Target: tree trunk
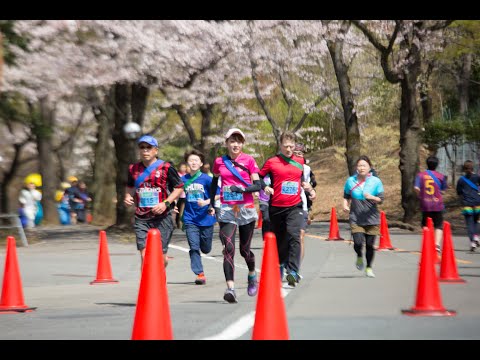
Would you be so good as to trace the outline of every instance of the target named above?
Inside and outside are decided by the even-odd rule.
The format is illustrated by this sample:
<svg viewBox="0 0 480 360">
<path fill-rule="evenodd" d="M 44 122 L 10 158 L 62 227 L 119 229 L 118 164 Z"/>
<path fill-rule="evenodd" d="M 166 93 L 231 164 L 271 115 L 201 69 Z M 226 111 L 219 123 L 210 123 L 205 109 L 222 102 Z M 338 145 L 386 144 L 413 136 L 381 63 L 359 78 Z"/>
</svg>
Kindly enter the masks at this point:
<svg viewBox="0 0 480 360">
<path fill-rule="evenodd" d="M 113 101 L 114 107 L 114 122 L 113 139 L 115 147 L 116 165 L 117 172 L 116 177 L 116 191 L 117 195 L 116 216 L 116 226 L 122 227 L 126 226 L 130 227 L 133 222 L 134 207 L 127 208 L 123 202 L 125 194 L 125 190 L 128 174 L 129 165 L 138 161 L 136 144 L 134 140 L 128 140 L 124 132 L 123 128 L 131 116 L 140 126 L 142 126 L 149 93 L 147 89 L 142 89 L 143 85 L 120 84 L 118 83 L 114 85 L 114 97 Z"/>
<path fill-rule="evenodd" d="M 200 141 L 198 150 L 202 152 L 205 156 L 208 152 L 207 147 L 206 138 L 210 135 L 211 121 L 213 109 L 213 105 L 211 104 L 201 105 L 200 110 L 202 117 L 202 121 Z"/>
<path fill-rule="evenodd" d="M 327 43 L 328 47 L 333 63 L 337 80 L 339 87 L 342 105 L 344 113 L 344 120 L 346 132 L 346 150 L 345 154 L 347 159 L 348 170 L 350 175 L 354 174 L 356 170 L 356 162 L 360 155 L 360 146 L 361 146 L 357 115 L 356 115 L 354 98 L 351 89 L 351 85 L 348 73 L 349 68 L 345 63 L 343 59 L 342 49 L 343 47 L 343 40 L 337 39 L 337 42 L 329 41 Z M 344 31 L 348 31 L 349 23 Z"/>
<path fill-rule="evenodd" d="M 469 101 L 469 83 L 471 75 L 472 59 L 472 54 L 468 53 L 463 55 L 462 60 L 462 64 L 460 71 L 460 75 L 458 79 L 459 104 L 459 110 L 460 114 L 465 115 L 468 113 Z"/>
<path fill-rule="evenodd" d="M 59 219 L 57 207 L 55 200 L 55 195 L 57 187 L 56 167 L 55 154 L 53 150 L 53 133 L 55 126 L 55 111 L 45 98 L 39 101 L 39 119 L 36 121 L 33 129 L 36 136 L 40 167 L 40 173 L 42 177 L 42 198 L 41 202 L 43 209 L 43 219 L 42 224 L 59 224 Z"/>
<path fill-rule="evenodd" d="M 402 92 L 401 97 L 400 122 L 400 145 L 401 149 L 399 154 L 400 158 L 401 183 L 402 207 L 404 210 L 404 216 L 403 221 L 406 223 L 411 223 L 418 209 L 418 201 L 417 196 L 414 190 L 414 183 L 415 177 L 419 170 L 420 127 L 419 117 L 417 112 L 416 91 L 417 72 L 413 71 L 406 74 L 404 79 L 401 82 L 401 88 Z"/>
<path fill-rule="evenodd" d="M 422 108 L 423 122 L 424 124 L 428 124 L 430 122 L 433 115 L 433 102 L 431 97 L 429 93 L 423 93 L 421 94 L 420 95 L 422 100 L 421 101 Z"/>
<path fill-rule="evenodd" d="M 1 32 L 0 33 L 0 91 L 1 91 L 3 79 L 3 42 L 3 36 Z"/>
<path fill-rule="evenodd" d="M 104 224 L 112 221 L 115 217 L 115 187 L 112 178 L 116 176 L 116 169 L 114 165 L 114 149 L 111 141 L 112 137 L 113 121 L 112 122 L 114 112 L 112 102 L 114 98 L 113 89 L 111 89 L 105 97 L 103 104 L 94 92 L 96 90 L 91 91 L 92 110 L 98 123 L 97 136 L 97 141 L 95 147 L 95 159 L 93 171 L 93 185 L 92 189 L 93 197 L 93 213 L 92 215 L 94 224 Z"/>
<path fill-rule="evenodd" d="M 20 157 L 21 151 L 23 147 L 26 143 L 20 144 L 14 144 L 14 149 L 13 158 L 8 170 L 4 171 L 3 180 L 0 184 L 0 213 L 9 213 L 14 210 L 10 210 L 10 206 L 8 196 L 8 190 L 13 179 L 16 173 L 16 170 L 20 164 Z"/>
<path fill-rule="evenodd" d="M 127 208 L 124 204 L 123 200 L 125 195 L 125 189 L 127 180 L 129 164 L 136 162 L 135 142 L 126 137 L 123 130 L 124 125 L 128 122 L 129 116 L 129 88 L 128 84 L 120 84 L 116 83 L 113 87 L 114 121 L 113 139 L 115 148 L 116 166 L 117 171 L 115 184 L 117 197 L 116 212 L 116 220 L 115 225 L 123 227 L 128 227 L 132 225 L 134 211 L 133 207 Z"/>
<path fill-rule="evenodd" d="M 434 63 L 429 61 L 427 68 L 421 77 L 419 91 L 421 107 L 422 107 L 422 117 L 424 126 L 428 124 L 432 120 L 433 112 L 433 102 L 430 90 L 430 77 L 434 69 Z"/>
<path fill-rule="evenodd" d="M 132 121 L 137 123 L 141 126 L 143 124 L 150 91 L 148 87 L 144 86 L 145 85 L 135 83 L 131 85 L 131 107 Z"/>
</svg>

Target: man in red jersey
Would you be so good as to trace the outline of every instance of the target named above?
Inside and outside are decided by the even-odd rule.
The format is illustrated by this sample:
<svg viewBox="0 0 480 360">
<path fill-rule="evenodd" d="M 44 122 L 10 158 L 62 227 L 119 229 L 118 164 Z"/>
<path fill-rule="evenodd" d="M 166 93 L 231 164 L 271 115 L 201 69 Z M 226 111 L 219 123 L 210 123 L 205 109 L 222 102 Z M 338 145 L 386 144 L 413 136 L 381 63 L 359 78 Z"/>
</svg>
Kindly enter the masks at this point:
<svg viewBox="0 0 480 360">
<path fill-rule="evenodd" d="M 142 267 L 145 253 L 146 237 L 149 229 L 156 228 L 161 232 L 162 244 L 165 268 L 168 264 L 167 257 L 167 252 L 174 228 L 173 218 L 171 212 L 171 204 L 180 196 L 183 191 L 183 184 L 176 170 L 171 163 L 157 159 L 158 149 L 158 143 L 156 139 L 149 135 L 144 135 L 137 141 L 140 154 L 141 161 L 130 165 L 129 169 L 126 192 L 124 202 L 127 207 L 135 204 L 135 228 L 137 248 L 140 251 Z"/>
<path fill-rule="evenodd" d="M 304 219 L 304 211 L 302 207 L 301 188 L 310 193 L 310 199 L 314 200 L 316 196 L 315 191 L 310 184 L 302 181 L 304 159 L 293 154 L 295 147 L 296 137 L 294 133 L 287 131 L 280 136 L 280 153 L 268 159 L 258 174 L 262 178 L 270 173 L 271 186 L 265 186 L 263 182 L 264 191 L 267 195 L 271 195 L 269 206 L 269 212 L 272 231 L 276 234 L 278 252 L 282 277 L 284 268 L 287 274 L 286 278 L 290 286 L 294 286 L 300 281 L 299 273 L 301 249 L 300 242 L 300 233 Z"/>
</svg>

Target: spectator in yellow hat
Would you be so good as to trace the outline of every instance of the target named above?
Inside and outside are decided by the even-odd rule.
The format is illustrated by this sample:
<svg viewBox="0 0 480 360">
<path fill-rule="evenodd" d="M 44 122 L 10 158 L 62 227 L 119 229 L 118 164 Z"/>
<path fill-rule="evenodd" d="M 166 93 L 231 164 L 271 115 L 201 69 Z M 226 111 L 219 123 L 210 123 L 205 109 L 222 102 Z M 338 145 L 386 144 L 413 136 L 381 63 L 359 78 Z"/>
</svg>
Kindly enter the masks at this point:
<svg viewBox="0 0 480 360">
<path fill-rule="evenodd" d="M 27 219 L 26 224 L 26 228 L 31 228 L 35 227 L 35 220 L 38 210 L 38 203 L 42 197 L 41 193 L 36 189 L 36 185 L 32 178 L 26 177 L 24 188 L 20 192 L 18 200 L 21 208 L 23 209 L 23 213 Z"/>
</svg>

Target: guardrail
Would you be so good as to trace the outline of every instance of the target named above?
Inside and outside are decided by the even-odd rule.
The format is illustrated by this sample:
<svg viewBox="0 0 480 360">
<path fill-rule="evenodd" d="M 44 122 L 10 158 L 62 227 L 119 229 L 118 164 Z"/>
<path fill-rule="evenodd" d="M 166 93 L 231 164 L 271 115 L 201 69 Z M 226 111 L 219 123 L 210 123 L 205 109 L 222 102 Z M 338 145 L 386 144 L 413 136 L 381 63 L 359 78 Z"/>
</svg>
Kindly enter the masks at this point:
<svg viewBox="0 0 480 360">
<path fill-rule="evenodd" d="M 12 220 L 11 221 L 11 225 L 9 226 L 4 225 L 0 225 L 0 229 L 4 229 L 17 228 L 22 242 L 23 246 L 27 247 L 28 246 L 28 242 L 22 225 L 19 216 L 16 214 L 0 214 L 0 219 L 4 218 Z"/>
</svg>

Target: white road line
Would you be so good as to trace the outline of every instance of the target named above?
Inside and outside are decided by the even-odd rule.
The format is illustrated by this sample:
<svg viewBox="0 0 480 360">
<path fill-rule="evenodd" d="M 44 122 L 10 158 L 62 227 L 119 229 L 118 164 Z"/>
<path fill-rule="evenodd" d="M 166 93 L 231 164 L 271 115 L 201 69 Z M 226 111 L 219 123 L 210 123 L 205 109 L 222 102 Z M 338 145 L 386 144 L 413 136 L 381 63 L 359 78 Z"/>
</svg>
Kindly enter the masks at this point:
<svg viewBox="0 0 480 360">
<path fill-rule="evenodd" d="M 201 340 L 234 340 L 242 336 L 253 327 L 255 318 L 255 311 L 253 311 L 240 318 L 220 333 L 210 337 L 204 338 Z M 287 289 L 282 286 L 281 290 L 282 298 L 285 298 L 289 294 L 292 289 Z"/>
<path fill-rule="evenodd" d="M 224 330 L 218 334 L 202 339 L 203 340 L 234 340 L 242 336 L 253 327 L 255 318 L 255 310 L 245 315 L 240 318 Z M 282 298 L 285 298 L 290 292 L 293 289 L 282 286 L 281 291 Z M 171 244 L 170 243 L 169 247 L 181 251 L 189 253 L 189 249 L 175 245 Z M 212 261 L 223 263 L 223 259 L 218 259 L 201 253 L 201 256 L 209 260 L 214 260 Z M 249 269 L 244 265 L 235 263 L 235 266 L 244 269 Z M 259 274 L 260 270 L 256 269 Z"/>
</svg>

